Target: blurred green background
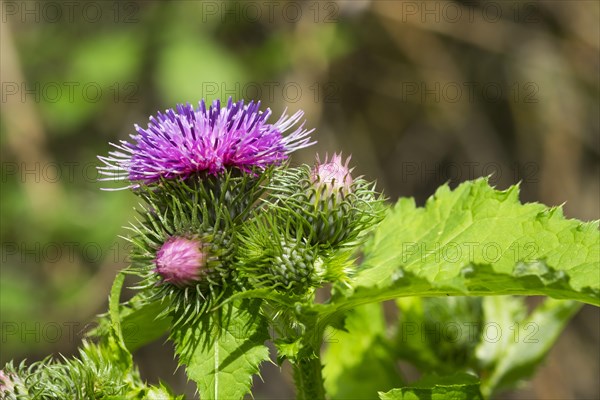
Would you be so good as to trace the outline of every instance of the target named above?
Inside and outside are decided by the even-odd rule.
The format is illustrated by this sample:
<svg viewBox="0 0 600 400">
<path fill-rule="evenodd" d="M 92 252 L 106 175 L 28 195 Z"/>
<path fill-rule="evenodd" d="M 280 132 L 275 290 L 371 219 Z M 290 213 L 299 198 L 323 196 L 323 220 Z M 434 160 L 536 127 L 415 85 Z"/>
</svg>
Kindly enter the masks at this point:
<svg viewBox="0 0 600 400">
<path fill-rule="evenodd" d="M 1 30 L 1 230 L 2 253 L 0 290 L 2 331 L 0 365 L 11 359 L 31 361 L 52 353 L 72 354 L 92 324 L 95 314 L 105 311 L 108 289 L 117 270 L 126 266 L 128 250 L 122 226 L 133 219 L 136 200 L 128 191 L 100 193 L 95 156 L 110 151 L 107 143 L 129 138 L 134 123 L 145 124 L 149 115 L 182 102 L 229 97 L 260 100 L 277 115 L 285 110 L 305 109 L 308 127 L 316 127 L 317 146 L 294 155 L 293 163 L 313 162 L 315 152 L 351 154 L 356 173 L 376 180 L 388 197 L 413 196 L 421 203 L 446 180 L 452 184 L 492 173 L 491 182 L 501 188 L 521 181 L 522 200 L 564 206 L 566 216 L 587 220 L 600 218 L 600 124 L 599 111 L 600 57 L 599 2 L 578 0 L 529 2 L 509 1 L 258 1 L 122 1 L 3 1 Z M 599 397 L 600 313 L 587 305 L 571 324 L 534 380 L 505 398 L 567 399 Z M 170 346 L 159 343 L 140 350 L 136 356 L 143 374 L 153 382 L 160 376 L 178 391 L 193 397 L 194 388 L 176 368 Z M 256 398 L 292 398 L 290 371 L 267 365 L 263 373 L 266 384 L 256 379 Z"/>
</svg>

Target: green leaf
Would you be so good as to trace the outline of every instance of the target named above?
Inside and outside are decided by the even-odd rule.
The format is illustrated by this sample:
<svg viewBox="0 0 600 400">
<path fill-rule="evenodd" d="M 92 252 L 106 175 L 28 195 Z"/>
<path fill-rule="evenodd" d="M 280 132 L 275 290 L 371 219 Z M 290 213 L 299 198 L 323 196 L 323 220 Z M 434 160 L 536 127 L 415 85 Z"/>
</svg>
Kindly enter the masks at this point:
<svg viewBox="0 0 600 400">
<path fill-rule="evenodd" d="M 386 337 L 386 326 L 381 304 L 369 304 L 357 308 L 348 314 L 345 321 L 346 332 L 331 328 L 331 333 L 325 336 L 328 346 L 323 358 L 325 366 L 323 372 L 327 394 L 333 399 L 371 399 L 376 398 L 377 392 L 383 390 L 388 390 L 402 383 L 399 370 L 397 369 L 391 345 Z"/>
<path fill-rule="evenodd" d="M 479 342 L 475 351 L 477 359 L 481 369 L 490 371 L 493 367 L 503 356 L 503 354 L 510 345 L 511 341 L 514 341 L 515 330 L 524 320 L 527 316 L 527 307 L 523 299 L 515 296 L 495 296 L 493 297 L 484 298 L 482 305 L 484 317 L 482 321 L 481 337 Z"/>
<path fill-rule="evenodd" d="M 169 399 L 180 400 L 184 399 L 184 395 L 178 396 L 174 395 L 170 389 L 162 382 L 160 382 L 158 387 L 156 386 L 152 386 L 148 388 L 144 398 L 147 400 L 162 400 Z"/>
<path fill-rule="evenodd" d="M 171 325 L 171 318 L 165 312 L 168 306 L 167 302 L 155 301 L 148 301 L 143 296 L 137 295 L 120 306 L 118 312 L 120 332 L 125 346 L 129 352 L 133 352 L 139 348 L 153 341 L 158 339 L 168 331 Z M 88 336 L 97 339 L 108 336 L 113 328 L 109 312 L 108 319 L 105 314 L 100 317 L 96 328 L 88 332 Z M 116 311 L 113 309 L 113 316 Z"/>
<path fill-rule="evenodd" d="M 137 304 L 134 297 L 122 311 L 122 330 L 124 342 L 127 348 L 132 352 L 141 347 L 160 338 L 168 331 L 171 325 L 171 318 L 163 314 L 168 304 L 157 301 L 147 303 Z"/>
<path fill-rule="evenodd" d="M 479 388 L 479 382 L 477 378 L 468 374 L 461 373 L 453 375 L 440 377 L 436 376 L 428 376 L 406 387 L 392 390 L 386 393 L 380 392 L 379 396 L 381 400 L 481 400 L 482 398 Z"/>
<path fill-rule="evenodd" d="M 125 277 L 123 273 L 118 273 L 112 285 L 109 300 L 109 314 L 111 325 L 111 331 L 116 339 L 117 343 L 125 353 L 129 353 L 124 343 L 121 321 L 120 308 L 120 296 Z"/>
<path fill-rule="evenodd" d="M 120 272 L 116 276 L 110 291 L 109 301 L 110 333 L 105 337 L 116 361 L 122 363 L 130 368 L 133 368 L 133 358 L 126 345 L 123 336 L 120 311 L 120 296 L 125 277 L 124 273 Z"/>
<path fill-rule="evenodd" d="M 204 318 L 200 318 L 198 324 L 186 327 L 172 332 L 180 364 L 185 364 L 188 377 L 196 382 L 202 399 L 241 399 L 251 389 L 252 375 L 258 373 L 260 363 L 269 359 L 269 350 L 263 343 L 269 338 L 266 321 L 259 313 L 260 302 L 231 302 L 221 308 L 218 313 L 207 314 Z"/>
<path fill-rule="evenodd" d="M 470 368 L 474 362 L 474 348 L 479 342 L 482 319 L 481 304 L 481 298 L 467 297 L 423 298 L 415 297 L 397 299 L 398 306 L 401 312 L 399 320 L 395 343 L 399 357 L 410 362 L 424 372 L 434 372 L 440 374 L 450 374 L 460 370 L 464 371 Z"/>
<path fill-rule="evenodd" d="M 115 331 L 118 337 L 122 339 L 121 329 L 120 324 L 120 312 L 119 308 L 120 296 L 125 277 L 123 273 L 118 273 L 115 279 L 111 288 L 109 299 L 109 314 L 111 322 L 111 326 Z"/>
<path fill-rule="evenodd" d="M 519 204 L 518 187 L 514 186 L 504 191 L 493 190 L 484 178 L 462 184 L 453 191 L 443 185 L 427 202 L 424 208 L 416 207 L 413 199 L 401 199 L 390 211 L 382 223 L 377 227 L 373 238 L 365 250 L 363 267 L 355 277 L 350 291 L 334 299 L 330 311 L 351 308 L 359 304 L 406 296 L 486 295 L 516 294 L 527 295 L 546 295 L 556 298 L 576 300 L 600 306 L 600 236 L 597 222 L 584 223 L 580 221 L 565 219 L 560 208 L 548 208 L 539 203 Z"/>
<path fill-rule="evenodd" d="M 482 368 L 482 391 L 487 397 L 498 390 L 513 386 L 520 380 L 530 377 L 549 351 L 570 319 L 580 308 L 582 304 L 572 301 L 563 301 L 547 299 L 530 315 L 526 317 L 526 306 L 522 299 L 501 296 L 485 298 L 483 303 L 485 318 L 481 341 L 476 350 L 476 355 Z"/>
</svg>

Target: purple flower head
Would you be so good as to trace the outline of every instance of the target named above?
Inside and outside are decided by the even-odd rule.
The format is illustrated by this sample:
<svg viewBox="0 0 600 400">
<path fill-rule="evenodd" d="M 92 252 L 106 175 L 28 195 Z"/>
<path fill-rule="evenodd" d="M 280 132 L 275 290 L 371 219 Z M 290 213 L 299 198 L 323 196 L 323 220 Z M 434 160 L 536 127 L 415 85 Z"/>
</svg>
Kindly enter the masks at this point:
<svg viewBox="0 0 600 400">
<path fill-rule="evenodd" d="M 203 243 L 197 239 L 189 239 L 182 237 L 172 237 L 164 243 L 157 253 L 155 261 L 156 267 L 155 271 L 162 277 L 164 282 L 167 282 L 179 287 L 184 287 L 189 286 L 201 279 L 205 271 L 207 260 L 207 255 L 203 250 Z"/>
<path fill-rule="evenodd" d="M 348 157 L 345 163 L 342 160 L 342 155 L 334 154 L 329 162 L 327 156 L 322 164 L 317 156 L 317 163 L 312 171 L 311 178 L 313 184 L 320 188 L 325 187 L 327 192 L 331 194 L 335 192 L 346 194 L 350 192 L 353 180 L 351 176 L 352 170 L 348 168 L 351 157 Z"/>
<path fill-rule="evenodd" d="M 110 152 L 108 157 L 98 157 L 105 165 L 99 168 L 101 174 L 107 176 L 101 180 L 128 180 L 134 183 L 151 184 L 161 179 L 186 178 L 196 173 L 203 172 L 214 175 L 220 174 L 228 168 L 237 168 L 247 173 L 255 167 L 262 168 L 283 162 L 291 152 L 311 145 L 309 134 L 314 130 L 305 130 L 303 121 L 290 135 L 283 136 L 284 132 L 297 125 L 304 113 L 300 110 L 291 116 L 284 114 L 273 124 L 267 122 L 272 110 L 260 111 L 260 102 L 244 104 L 244 100 L 234 103 L 230 97 L 226 107 L 221 107 L 221 101 L 216 100 L 207 108 L 203 99 L 195 109 L 191 104 L 177 105 L 176 110 L 171 109 L 150 117 L 146 130 L 135 124 L 138 135 L 130 135 L 134 142 L 120 141 L 120 144 L 111 144 L 118 150 Z"/>
</svg>

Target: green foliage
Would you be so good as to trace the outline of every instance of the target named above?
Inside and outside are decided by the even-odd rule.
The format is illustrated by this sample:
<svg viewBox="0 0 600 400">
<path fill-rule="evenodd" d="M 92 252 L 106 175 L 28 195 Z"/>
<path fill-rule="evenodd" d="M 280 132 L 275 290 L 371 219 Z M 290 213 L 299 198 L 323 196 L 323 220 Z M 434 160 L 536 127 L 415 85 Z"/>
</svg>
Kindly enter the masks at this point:
<svg viewBox="0 0 600 400">
<path fill-rule="evenodd" d="M 381 400 L 481 400 L 483 399 L 479 390 L 479 382 L 477 378 L 471 375 L 465 374 L 455 374 L 448 376 L 429 376 L 408 386 L 398 389 L 394 389 L 388 392 L 379 394 Z"/>
<path fill-rule="evenodd" d="M 131 103 L 136 100 L 140 87 L 133 82 L 136 72 L 139 71 L 142 51 L 138 44 L 138 40 L 131 32 L 123 31 L 112 31 L 86 38 L 78 43 L 76 48 L 71 49 L 72 57 L 67 57 L 68 63 L 59 75 L 62 80 L 76 85 L 70 96 L 56 96 L 56 101 L 40 101 L 41 111 L 49 126 L 55 131 L 60 133 L 72 131 L 79 127 L 109 104 L 114 103 L 121 99 Z M 90 83 L 91 90 L 81 90 L 82 86 Z M 106 54 L 113 55 L 108 58 Z"/>
<path fill-rule="evenodd" d="M 580 303 L 548 299 L 529 314 L 524 299 L 511 296 L 492 296 L 483 298 L 467 297 L 431 298 L 403 298 L 396 300 L 401 313 L 392 331 L 386 328 L 380 305 L 372 304 L 361 306 L 347 313 L 344 324 L 345 331 L 336 329 L 326 336 L 328 345 L 323 358 L 325 365 L 324 371 L 326 392 L 333 398 L 372 398 L 377 391 L 385 391 L 398 386 L 403 381 L 395 366 L 400 361 L 408 362 L 427 374 L 438 374 L 443 377 L 457 372 L 475 374 L 481 377 L 481 391 L 486 399 L 498 392 L 515 386 L 522 380 L 530 376 L 543 360 L 567 322 L 580 307 Z M 413 389 L 422 387 L 416 384 L 409 384 L 398 393 L 414 395 Z M 431 377 L 430 381 L 435 383 L 437 378 Z"/>
<path fill-rule="evenodd" d="M 165 315 L 166 303 L 158 301 L 150 302 L 144 301 L 137 298 L 134 298 L 120 309 L 123 340 L 128 350 L 132 352 L 141 347 L 160 338 L 166 334 L 171 326 L 172 322 L 169 316 Z"/>
<path fill-rule="evenodd" d="M 126 344 L 120 310 L 119 300 L 125 276 L 120 272 L 114 281 L 109 298 L 109 311 L 96 333 L 99 343 L 84 342 L 76 358 L 57 360 L 50 357 L 42 361 L 34 363 L 27 367 L 23 362 L 16 369 L 10 362 L 3 370 L 4 377 L 11 381 L 9 385 L 4 378 L 0 387 L 8 399 L 41 399 L 72 398 L 77 399 L 100 398 L 141 399 L 153 393 L 158 394 L 164 399 L 175 398 L 164 385 L 157 387 L 147 386 L 141 379 Z"/>
<path fill-rule="evenodd" d="M 526 308 L 523 299 L 510 297 L 490 297 L 483 300 L 484 317 L 484 324 L 490 331 L 488 336 L 484 335 L 476 350 L 476 354 L 479 364 L 478 368 L 482 377 L 482 392 L 488 397 L 500 390 L 515 386 L 518 382 L 531 376 L 537 367 L 548 353 L 569 320 L 580 308 L 582 304 L 572 301 L 561 301 L 548 298 L 529 315 L 526 315 Z"/>
<path fill-rule="evenodd" d="M 242 301 L 224 305 L 219 311 L 205 316 L 198 320 L 198 324 L 187 326 L 172 333 L 180 363 L 185 364 L 188 377 L 196 382 L 202 399 L 240 399 L 250 390 L 253 374 L 258 373 L 260 363 L 269 359 L 269 352 L 264 342 L 269 338 L 266 321 L 259 313 L 259 302 Z"/>
<path fill-rule="evenodd" d="M 416 366 L 426 373 L 437 372 L 444 375 L 457 371 L 475 372 L 482 376 L 482 391 L 486 398 L 499 390 L 509 388 L 530 375 L 541 362 L 565 325 L 580 306 L 576 303 L 549 299 L 529 315 L 523 300 L 509 296 L 498 296 L 480 299 L 474 297 L 424 298 L 419 296 L 500 295 L 510 293 L 531 295 L 545 294 L 559 298 L 568 298 L 598 304 L 598 237 L 597 224 L 563 219 L 559 209 L 547 209 L 538 204 L 520 205 L 515 187 L 503 192 L 491 189 L 485 179 L 463 184 L 453 191 L 443 187 L 429 200 L 424 208 L 416 208 L 411 201 L 401 200 L 376 229 L 371 240 L 364 249 L 364 260 L 349 289 L 338 287 L 330 303 L 313 306 L 323 320 L 333 320 L 336 314 L 365 303 L 397 298 L 401 314 L 390 354 L 377 360 L 380 365 L 393 360 L 402 359 Z M 339 381 L 325 383 L 332 393 L 350 384 L 348 378 Z M 332 344 L 324 359 L 333 360 L 331 354 L 342 354 L 339 344 Z M 498 256 L 492 259 L 480 251 L 486 248 L 499 248 Z M 356 338 L 370 336 L 368 328 L 351 332 Z M 499 340 L 489 338 L 491 328 L 499 328 Z M 338 367 L 345 364 L 349 356 L 341 356 Z M 367 361 L 378 352 L 374 351 L 363 356 Z M 359 346 L 347 353 L 362 354 Z M 528 250 L 520 256 L 510 249 Z M 544 332 L 532 339 L 531 332 Z M 336 366 L 328 367 L 324 371 L 336 371 Z M 404 389 L 398 393 L 409 396 Z M 457 246 L 465 245 L 461 253 Z M 535 342 L 524 342 L 525 337 Z"/>
<path fill-rule="evenodd" d="M 491 189 L 486 178 L 464 183 L 452 191 L 446 186 L 441 187 L 428 201 L 424 208 L 417 208 L 412 199 L 401 199 L 377 228 L 373 238 L 364 251 L 365 258 L 360 271 L 353 280 L 352 289 L 332 301 L 337 308 L 349 308 L 356 304 L 408 296 L 485 295 L 517 294 L 528 295 L 546 295 L 557 298 L 577 300 L 600 306 L 600 277 L 598 273 L 600 239 L 597 222 L 589 223 L 565 219 L 560 208 L 550 208 L 534 203 L 521 205 L 518 199 L 518 187 L 512 187 L 504 191 Z"/>
<path fill-rule="evenodd" d="M 108 362 L 119 365 L 126 371 L 134 370 L 133 358 L 126 346 L 124 341 L 120 315 L 119 310 L 120 296 L 125 277 L 124 273 L 119 273 L 114 280 L 109 297 L 109 309 L 108 314 L 110 321 L 109 333 L 100 339 L 111 353 L 109 357 L 104 356 L 103 359 L 101 352 L 97 363 Z"/>
<path fill-rule="evenodd" d="M 292 363 L 294 372 L 294 380 L 296 388 L 296 396 L 297 400 L 325 399 L 325 391 L 322 374 L 322 366 L 319 357 L 313 354 L 313 356 L 298 358 Z"/>
<path fill-rule="evenodd" d="M 24 363 L 15 368 L 11 362 L 4 367 L 4 374 L 12 381 L 9 389 L 4 391 L 5 398 L 10 400 L 17 399 L 61 399 L 65 398 L 74 399 L 144 399 L 151 394 L 160 394 L 162 399 L 176 399 L 164 385 L 154 387 L 145 385 L 141 379 L 137 370 L 127 363 L 123 363 L 123 358 L 118 354 L 119 350 L 110 343 L 97 345 L 88 342 L 84 342 L 77 358 L 64 358 L 60 361 L 49 358 L 26 367 Z"/>
<path fill-rule="evenodd" d="M 121 333 L 125 346 L 129 352 L 133 352 L 139 348 L 158 339 L 167 333 L 172 323 L 171 318 L 166 314 L 167 310 L 167 306 L 166 302 L 156 301 L 150 301 L 140 294 L 134 297 L 125 303 L 120 305 L 119 310 Z M 103 314 L 98 320 L 98 326 L 87 334 L 89 337 L 99 339 L 110 334 L 112 327 L 112 323 L 108 314 Z"/>
<path fill-rule="evenodd" d="M 482 323 L 481 299 L 473 297 L 429 298 L 410 297 L 397 299 L 398 307 L 401 313 L 397 326 L 397 330 L 394 341 L 397 351 L 398 357 L 410 362 L 424 372 L 437 373 L 441 375 L 450 374 L 458 370 L 468 370 L 475 364 L 474 350 L 480 339 Z"/>
<path fill-rule="evenodd" d="M 333 399 L 375 399 L 378 391 L 386 391 L 395 387 L 403 382 L 397 366 L 393 347 L 386 334 L 386 325 L 381 304 L 368 304 L 356 308 L 347 314 L 344 323 L 344 330 L 330 328 L 330 332 L 326 334 L 327 349 L 323 356 L 324 367 L 323 372 L 327 393 Z"/>
</svg>

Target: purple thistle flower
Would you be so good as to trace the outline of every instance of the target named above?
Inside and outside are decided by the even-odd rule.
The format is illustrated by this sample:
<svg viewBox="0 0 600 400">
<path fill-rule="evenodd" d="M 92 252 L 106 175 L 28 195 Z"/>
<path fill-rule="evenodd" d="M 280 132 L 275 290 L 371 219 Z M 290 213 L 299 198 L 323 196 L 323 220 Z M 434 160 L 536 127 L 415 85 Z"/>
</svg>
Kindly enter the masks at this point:
<svg viewBox="0 0 600 400">
<path fill-rule="evenodd" d="M 339 154 L 334 154 L 329 162 L 327 156 L 322 164 L 317 156 L 317 163 L 312 171 L 311 178 L 314 185 L 318 187 L 325 187 L 328 193 L 341 192 L 344 194 L 350 193 L 353 180 L 351 175 L 352 169 L 348 168 L 351 157 L 347 158 L 345 163 L 343 162 L 341 153 Z"/>
<path fill-rule="evenodd" d="M 203 243 L 198 239 L 189 239 L 182 237 L 171 237 L 162 246 L 157 253 L 155 261 L 156 266 L 155 271 L 162 277 L 164 282 L 167 282 L 179 287 L 184 287 L 189 286 L 200 280 L 205 272 L 208 256 L 206 252 L 203 252 Z"/>
<path fill-rule="evenodd" d="M 176 110 L 171 109 L 150 117 L 148 127 L 144 129 L 135 124 L 138 135 L 130 135 L 135 143 L 122 141 L 118 144 L 110 143 L 118 150 L 110 152 L 108 157 L 98 156 L 105 165 L 99 168 L 101 174 L 106 176 L 103 180 L 128 180 L 134 183 L 152 184 L 162 179 L 186 178 L 196 173 L 203 172 L 214 175 L 220 174 L 228 168 L 237 168 L 247 173 L 256 167 L 263 169 L 286 160 L 289 153 L 311 145 L 309 134 L 314 130 L 305 130 L 303 121 L 290 135 L 283 136 L 284 132 L 295 126 L 303 116 L 303 111 L 299 111 L 291 116 L 284 114 L 273 124 L 267 123 L 272 110 L 260 111 L 260 102 L 250 102 L 244 106 L 244 100 L 234 103 L 230 97 L 227 106 L 221 108 L 220 100 L 216 100 L 207 108 L 203 99 L 196 109 L 190 104 L 178 104 Z"/>
</svg>

